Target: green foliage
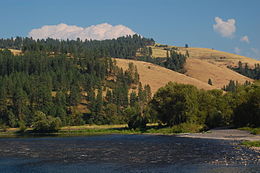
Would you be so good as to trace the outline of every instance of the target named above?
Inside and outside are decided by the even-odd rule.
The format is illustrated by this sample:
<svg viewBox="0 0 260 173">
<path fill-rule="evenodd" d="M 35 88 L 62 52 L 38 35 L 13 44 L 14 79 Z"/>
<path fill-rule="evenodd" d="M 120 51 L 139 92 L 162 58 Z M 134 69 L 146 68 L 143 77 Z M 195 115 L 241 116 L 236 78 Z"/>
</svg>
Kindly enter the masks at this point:
<svg viewBox="0 0 260 173">
<path fill-rule="evenodd" d="M 24 122 L 26 126 L 32 126 L 34 117 L 34 112 L 39 111 L 52 117 L 59 117 L 64 125 L 72 125 L 84 123 L 83 118 L 88 122 L 100 124 L 126 123 L 127 119 L 123 114 L 125 108 L 129 107 L 129 100 L 128 96 L 130 88 L 136 87 L 139 83 L 139 76 L 136 66 L 129 64 L 129 68 L 125 72 L 121 69 L 117 67 L 115 61 L 109 57 L 134 58 L 138 49 L 146 49 L 148 55 L 152 55 L 151 48 L 145 47 L 154 44 L 154 40 L 135 35 L 111 40 L 99 41 L 87 40 L 83 42 L 79 40 L 75 41 L 73 40 L 61 41 L 52 39 L 40 40 L 34 40 L 30 38 L 0 39 L 0 47 L 18 49 L 23 50 L 22 54 L 15 56 L 7 49 L 0 51 L 0 121 L 11 127 L 17 127 L 19 121 Z M 74 111 L 78 107 L 84 105 L 85 110 L 91 111 L 84 116 Z M 146 85 L 144 97 L 146 103 L 150 97 L 150 88 Z M 138 102 L 138 93 L 135 99 L 131 100 L 132 107 Z M 104 92 L 106 96 L 104 99 Z"/>
<path fill-rule="evenodd" d="M 234 92 L 238 89 L 237 88 L 239 85 L 237 81 L 236 82 L 232 80 L 230 80 L 228 85 L 224 86 L 223 89 L 225 91 L 229 91 Z"/>
<path fill-rule="evenodd" d="M 125 114 L 126 114 L 129 120 L 128 121 L 128 126 L 130 129 L 134 129 L 134 130 L 138 128 L 140 129 L 144 129 L 145 128 L 148 121 L 147 122 L 147 117 L 143 116 L 139 109 L 141 108 L 135 107 L 130 107 L 125 110 Z"/>
<path fill-rule="evenodd" d="M 79 113 L 75 113 L 71 115 L 70 114 L 70 118 L 69 125 L 76 126 L 77 125 L 81 125 L 85 124 L 85 122 L 83 118 L 83 115 Z"/>
<path fill-rule="evenodd" d="M 244 141 L 240 144 L 248 147 L 260 147 L 260 141 Z"/>
<path fill-rule="evenodd" d="M 260 87 L 258 86 L 252 86 L 248 91 L 248 96 L 244 102 L 243 102 L 235 108 L 234 112 L 235 112 L 234 120 L 234 124 L 239 127 L 246 126 L 259 127 L 260 125 Z"/>
<path fill-rule="evenodd" d="M 167 51 L 167 57 L 163 58 L 152 58 L 149 56 L 140 57 L 138 60 L 140 60 L 153 63 L 164 67 L 181 73 L 185 73 L 184 65 L 185 65 L 188 54 L 184 55 L 179 53 L 172 49 L 171 51 L 170 49 L 170 56 L 169 53 L 168 49 Z"/>
<path fill-rule="evenodd" d="M 35 119 L 33 125 L 33 130 L 37 132 L 57 132 L 60 128 L 62 123 L 61 122 L 60 118 L 50 117 L 52 116 L 46 116 L 43 112 L 37 111 L 35 114 Z"/>
<path fill-rule="evenodd" d="M 157 93 L 155 95 L 151 103 L 152 108 L 157 112 L 158 119 L 163 123 L 165 123 L 170 126 L 177 125 L 181 123 L 188 122 L 192 123 L 196 121 L 198 113 L 199 108 L 198 110 L 199 105 L 197 101 L 198 97 L 198 93 L 196 88 L 195 87 L 190 85 L 178 84 L 170 82 L 164 87 L 159 89 Z"/>
<path fill-rule="evenodd" d="M 8 124 L 10 127 L 17 127 L 17 120 L 14 113 L 10 110 L 8 112 L 7 110 Z"/>
<path fill-rule="evenodd" d="M 229 67 L 233 70 L 243 75 L 253 79 L 259 80 L 260 78 L 260 64 L 254 64 L 256 65 L 252 68 L 249 67 L 247 63 L 243 64 L 240 60 L 238 63 L 238 66 L 236 67 Z"/>
<path fill-rule="evenodd" d="M 23 132 L 22 133 L 26 131 L 27 128 L 24 122 L 23 121 L 19 121 L 19 132 Z"/>
<path fill-rule="evenodd" d="M 10 48 L 22 50 L 24 52 L 30 52 L 34 51 L 39 52 L 54 52 L 54 54 L 72 54 L 76 56 L 80 56 L 83 54 L 87 54 L 92 57 L 108 57 L 129 58 L 134 58 L 137 50 L 146 46 L 154 44 L 154 40 L 145 38 L 138 35 L 129 36 L 121 37 L 116 39 L 99 41 L 97 40 L 87 40 L 83 41 L 79 40 L 70 40 L 62 41 L 49 38 L 45 40 L 44 39 L 40 40 L 34 40 L 31 38 L 24 38 L 18 37 L 14 39 L 0 39 L 0 48 Z"/>
<path fill-rule="evenodd" d="M 6 132 L 8 127 L 3 123 L 0 123 L 0 131 Z"/>
<path fill-rule="evenodd" d="M 252 127 L 260 126 L 260 110 L 259 102 L 260 98 L 260 91 L 259 87 L 254 85 L 238 86 L 234 92 L 229 92 L 224 94 L 221 90 L 213 90 L 209 91 L 199 90 L 192 86 L 188 85 L 172 83 L 170 82 L 164 87 L 159 89 L 157 93 L 154 96 L 149 106 L 156 116 L 157 120 L 161 123 L 167 124 L 168 126 L 172 126 L 184 123 L 198 124 L 212 128 L 226 126 L 254 126 Z"/>
</svg>

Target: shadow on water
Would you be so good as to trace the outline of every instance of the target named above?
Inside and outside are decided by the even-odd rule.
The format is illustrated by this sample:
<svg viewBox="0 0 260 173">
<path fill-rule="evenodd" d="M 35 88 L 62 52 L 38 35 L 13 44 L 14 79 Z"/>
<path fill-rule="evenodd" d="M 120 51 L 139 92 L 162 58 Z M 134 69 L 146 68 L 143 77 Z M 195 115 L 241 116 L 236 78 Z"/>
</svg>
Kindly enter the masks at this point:
<svg viewBox="0 0 260 173">
<path fill-rule="evenodd" d="M 246 172 L 260 172 L 259 154 L 244 147 L 238 145 L 232 141 L 228 141 L 207 139 L 200 139 L 182 138 L 173 136 L 147 135 L 102 135 L 100 136 L 60 137 L 56 138 L 51 137 L 39 138 L 10 138 L 0 139 L 0 172 L 60 172 L 90 172 L 210 172 Z"/>
</svg>

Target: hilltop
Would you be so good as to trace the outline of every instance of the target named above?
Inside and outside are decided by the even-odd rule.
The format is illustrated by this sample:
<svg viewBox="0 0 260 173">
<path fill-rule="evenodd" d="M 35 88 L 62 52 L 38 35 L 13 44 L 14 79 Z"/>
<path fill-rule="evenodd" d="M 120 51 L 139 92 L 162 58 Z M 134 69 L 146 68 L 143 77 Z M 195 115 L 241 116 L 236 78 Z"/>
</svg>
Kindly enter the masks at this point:
<svg viewBox="0 0 260 173">
<path fill-rule="evenodd" d="M 170 46 L 160 47 L 156 46 L 157 44 L 154 46 L 148 46 L 151 47 L 153 52 L 152 56 L 155 57 L 166 57 L 167 55 L 167 49 L 171 48 L 175 48 L 179 53 L 186 54 L 186 51 L 188 51 L 189 55 L 190 58 L 203 60 L 216 65 L 219 66 L 225 66 L 223 67 L 232 66 L 237 66 L 238 62 L 240 61 L 243 63 L 248 63 L 249 66 L 252 66 L 257 63 L 260 63 L 260 61 L 258 60 L 243 56 L 226 52 L 221 51 L 213 49 L 206 48 L 202 48 L 188 47 L 189 48 L 182 47 Z"/>
</svg>

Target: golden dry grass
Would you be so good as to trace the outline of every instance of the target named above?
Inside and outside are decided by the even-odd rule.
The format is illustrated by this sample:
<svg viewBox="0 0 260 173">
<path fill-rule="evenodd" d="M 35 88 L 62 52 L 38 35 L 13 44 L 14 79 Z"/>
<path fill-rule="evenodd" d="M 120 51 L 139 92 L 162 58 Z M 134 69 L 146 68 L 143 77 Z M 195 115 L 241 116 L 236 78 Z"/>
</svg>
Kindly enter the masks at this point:
<svg viewBox="0 0 260 173">
<path fill-rule="evenodd" d="M 150 46 L 148 46 L 152 48 L 152 57 L 154 58 L 158 57 L 162 58 L 167 56 L 167 51 L 160 47 Z"/>
<path fill-rule="evenodd" d="M 238 62 L 240 61 L 244 63 L 248 63 L 250 66 L 254 66 L 254 64 L 259 63 L 260 63 L 260 61 L 247 57 L 234 54 L 220 51 L 206 48 L 187 48 L 179 47 L 179 52 L 185 54 L 187 49 L 191 58 L 200 59 L 200 60 L 204 60 L 213 64 L 215 64 L 219 66 L 237 66 Z"/>
<path fill-rule="evenodd" d="M 188 51 L 191 58 L 203 60 L 216 65 L 221 66 L 237 66 L 238 62 L 240 61 L 244 63 L 248 63 L 252 68 L 254 65 L 255 64 L 260 63 L 260 61 L 247 57 L 230 53 L 216 50 L 212 49 L 204 48 L 187 48 L 181 47 L 169 46 L 166 48 L 178 48 L 179 51 L 177 52 L 184 54 L 186 54 L 186 51 Z M 167 53 L 167 51 L 162 47 L 149 46 L 152 48 L 152 57 L 166 57 Z"/>
<path fill-rule="evenodd" d="M 250 81 L 252 82 L 253 80 L 238 73 L 231 70 L 224 66 L 218 66 L 208 62 L 198 59 L 196 59 L 188 58 L 186 62 L 185 69 L 187 70 L 186 75 L 199 80 L 203 82 L 207 83 L 209 78 L 212 80 L 214 86 L 219 87 L 217 88 L 222 88 L 223 86 L 228 84 L 230 80 L 234 80 L 237 81 L 242 84 L 246 81 Z"/>
<path fill-rule="evenodd" d="M 8 49 L 15 55 L 21 55 L 22 53 L 22 51 L 20 50 L 12 49 Z"/>
<path fill-rule="evenodd" d="M 169 81 L 180 83 L 193 85 L 200 89 L 210 90 L 211 89 L 216 89 L 216 87 L 215 86 L 211 86 L 206 83 L 193 78 L 165 68 L 151 63 L 140 61 L 131 60 L 123 59 L 116 59 L 117 63 L 117 65 L 125 70 L 127 69 L 130 62 L 134 63 L 137 67 L 138 72 L 140 76 L 140 81 L 141 81 L 143 85 L 148 84 L 150 85 L 153 94 L 161 87 L 165 86 Z"/>
<path fill-rule="evenodd" d="M 22 53 L 22 51 L 21 50 L 11 49 L 7 49 L 9 50 L 15 55 L 21 55 Z M 0 49 L 0 50 L 4 50 L 2 49 Z"/>
<path fill-rule="evenodd" d="M 247 79 L 247 81 L 253 81 L 253 80 L 237 73 L 227 68 L 227 66 L 237 66 L 238 62 L 240 61 L 244 63 L 248 63 L 252 68 L 256 63 L 260 63 L 260 61 L 250 58 L 234 54 L 206 48 L 190 48 L 178 47 L 178 52 L 186 55 L 187 50 L 190 56 L 187 60 L 186 66 L 185 67 L 187 71 L 186 75 L 199 80 L 207 84 L 209 77 L 213 81 L 213 85 L 221 89 L 223 86 L 228 84 L 230 80 L 234 80 L 240 83 L 244 83 Z M 162 47 L 151 46 L 153 53 L 152 57 L 166 57 L 167 51 Z M 177 48 L 174 46 L 169 46 L 166 48 Z"/>
</svg>

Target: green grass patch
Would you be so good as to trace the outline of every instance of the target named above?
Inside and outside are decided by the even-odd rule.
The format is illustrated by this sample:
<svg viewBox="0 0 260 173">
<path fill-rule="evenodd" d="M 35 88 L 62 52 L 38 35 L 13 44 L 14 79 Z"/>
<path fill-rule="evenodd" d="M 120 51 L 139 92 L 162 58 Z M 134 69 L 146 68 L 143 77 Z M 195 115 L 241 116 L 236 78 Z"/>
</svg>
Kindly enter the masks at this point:
<svg viewBox="0 0 260 173">
<path fill-rule="evenodd" d="M 203 128 L 203 126 L 195 124 L 184 123 L 182 124 L 171 127 L 164 126 L 160 126 L 157 124 L 148 124 L 146 128 L 133 130 L 128 128 L 127 125 L 92 125 L 74 126 L 70 126 L 62 127 L 58 132 L 50 133 L 38 133 L 34 132 L 31 128 L 26 129 L 24 132 L 20 132 L 18 128 L 7 129 L 5 132 L 0 132 L 0 137 L 35 137 L 40 136 L 38 137 L 45 136 L 84 136 L 99 135 L 120 134 L 157 134 L 168 135 L 180 133 L 193 133 L 200 132 Z"/>
<path fill-rule="evenodd" d="M 239 128 L 239 130 L 243 130 L 248 131 L 252 134 L 256 135 L 260 134 L 260 126 L 259 128 L 245 127 L 241 127 L 243 128 Z"/>
<path fill-rule="evenodd" d="M 244 141 L 240 144 L 248 147 L 260 147 L 260 141 Z"/>
</svg>

